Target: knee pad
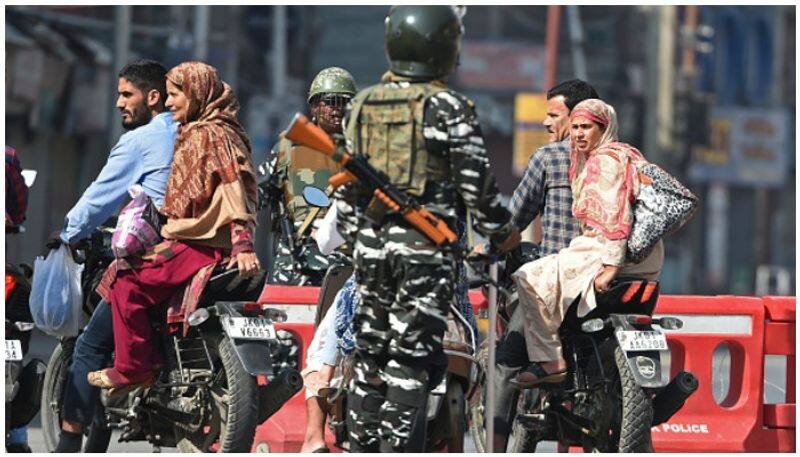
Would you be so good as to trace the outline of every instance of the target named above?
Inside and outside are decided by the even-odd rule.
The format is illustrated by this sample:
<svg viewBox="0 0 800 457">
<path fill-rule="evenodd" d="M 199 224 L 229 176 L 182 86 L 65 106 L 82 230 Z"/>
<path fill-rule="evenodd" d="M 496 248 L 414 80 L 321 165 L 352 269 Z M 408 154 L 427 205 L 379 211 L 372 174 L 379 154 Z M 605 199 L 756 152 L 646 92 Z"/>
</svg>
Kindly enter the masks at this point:
<svg viewBox="0 0 800 457">
<path fill-rule="evenodd" d="M 406 390 L 399 387 L 388 387 L 386 395 L 386 401 L 395 403 L 412 408 L 420 408 L 424 406 L 427 399 L 428 390 Z"/>
<path fill-rule="evenodd" d="M 379 391 L 375 393 L 370 393 L 365 396 L 355 395 L 348 395 L 347 401 L 349 408 L 355 411 L 360 411 L 377 414 L 386 399 Z"/>
</svg>

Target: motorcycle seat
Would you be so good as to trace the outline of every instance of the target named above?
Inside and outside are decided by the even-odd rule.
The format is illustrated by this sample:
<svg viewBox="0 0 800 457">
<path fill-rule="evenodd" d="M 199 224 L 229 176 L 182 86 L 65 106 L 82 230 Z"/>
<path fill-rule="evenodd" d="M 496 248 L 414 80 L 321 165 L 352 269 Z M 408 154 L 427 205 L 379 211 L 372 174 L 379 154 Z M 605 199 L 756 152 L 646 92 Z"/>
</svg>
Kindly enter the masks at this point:
<svg viewBox="0 0 800 457">
<path fill-rule="evenodd" d="M 266 282 L 266 271 L 262 270 L 254 276 L 246 278 L 239 276 L 237 269 L 226 269 L 224 265 L 219 265 L 213 271 L 203 295 L 203 301 L 219 301 L 223 300 L 232 301 L 254 301 L 258 299 Z"/>
</svg>

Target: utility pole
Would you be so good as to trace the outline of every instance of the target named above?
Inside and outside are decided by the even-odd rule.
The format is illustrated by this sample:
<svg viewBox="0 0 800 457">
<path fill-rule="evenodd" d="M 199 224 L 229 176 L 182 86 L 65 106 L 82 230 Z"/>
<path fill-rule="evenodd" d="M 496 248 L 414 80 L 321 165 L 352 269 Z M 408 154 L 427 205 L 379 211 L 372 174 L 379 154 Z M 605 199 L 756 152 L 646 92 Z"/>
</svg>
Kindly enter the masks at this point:
<svg viewBox="0 0 800 457">
<path fill-rule="evenodd" d="M 238 86 L 238 80 L 239 74 L 238 70 L 239 64 L 239 53 L 241 36 L 239 32 L 242 6 L 235 5 L 228 8 L 228 37 L 229 54 L 226 62 L 225 79 L 235 91 Z"/>
<path fill-rule="evenodd" d="M 546 90 L 554 86 L 556 80 L 558 61 L 558 45 L 560 29 L 561 6 L 557 5 L 548 6 L 546 37 L 546 57 L 545 80 L 544 86 Z"/>
<path fill-rule="evenodd" d="M 115 5 L 114 28 L 114 50 L 113 65 L 111 69 L 111 81 L 112 89 L 111 94 L 117 94 L 118 80 L 118 73 L 124 65 L 128 63 L 129 57 L 130 38 L 131 30 L 131 5 Z M 108 119 L 112 119 L 109 124 L 109 149 L 115 144 L 122 132 L 122 128 L 119 119 L 119 113 L 116 107 L 116 95 L 111 98 L 115 101 L 110 118 Z"/>
<path fill-rule="evenodd" d="M 276 4 L 273 8 L 271 51 L 268 60 L 270 67 L 269 79 L 272 83 L 267 117 L 268 121 L 265 125 L 258 127 L 274 132 L 280 131 L 279 123 L 283 118 L 277 114 L 286 112 L 287 68 L 286 60 L 287 52 L 287 11 L 286 6 Z M 277 236 L 268 236 L 263 243 L 257 243 L 256 249 L 259 257 L 268 268 L 271 274 L 274 259 L 275 245 L 277 241 Z M 266 160 L 267 151 L 254 151 L 254 163 L 259 164 Z M 271 212 L 267 215 L 259 216 L 259 222 L 267 226 L 272 226 Z"/>
<path fill-rule="evenodd" d="M 210 5 L 199 5 L 194 7 L 194 43 L 193 55 L 195 60 L 202 61 L 207 61 L 208 57 L 209 45 L 210 15 Z"/>
<path fill-rule="evenodd" d="M 691 106 L 693 101 L 692 90 L 695 79 L 695 59 L 697 51 L 697 34 L 699 14 L 698 6 L 694 5 L 684 6 L 684 22 L 680 29 L 680 46 L 682 53 L 680 69 L 676 83 L 675 118 L 675 151 L 680 159 L 678 163 L 686 165 L 691 154 L 690 119 Z M 681 167 L 681 172 L 686 171 Z"/>
<path fill-rule="evenodd" d="M 569 29 L 572 47 L 572 54 L 574 71 L 574 75 L 578 78 L 587 81 L 588 79 L 584 49 L 584 40 L 583 29 L 580 17 L 579 9 L 579 5 L 567 5 L 567 9 Z"/>
<path fill-rule="evenodd" d="M 280 97 L 285 94 L 286 86 L 286 71 L 287 67 L 286 63 L 287 47 L 286 33 L 287 23 L 287 13 L 286 6 L 280 5 L 274 7 L 272 34 L 272 89 L 272 95 L 276 97 Z"/>
<path fill-rule="evenodd" d="M 658 163 L 663 163 L 663 154 L 670 150 L 670 146 L 673 139 L 675 67 L 674 63 L 675 49 L 675 32 L 677 20 L 676 6 L 664 6 L 651 7 L 648 20 L 647 47 L 648 51 L 647 64 L 647 84 L 645 138 L 645 151 L 649 160 Z"/>
<path fill-rule="evenodd" d="M 502 29 L 502 11 L 499 7 L 495 6 L 490 6 L 487 8 L 488 16 L 488 34 L 490 39 L 498 39 L 501 37 Z"/>
</svg>

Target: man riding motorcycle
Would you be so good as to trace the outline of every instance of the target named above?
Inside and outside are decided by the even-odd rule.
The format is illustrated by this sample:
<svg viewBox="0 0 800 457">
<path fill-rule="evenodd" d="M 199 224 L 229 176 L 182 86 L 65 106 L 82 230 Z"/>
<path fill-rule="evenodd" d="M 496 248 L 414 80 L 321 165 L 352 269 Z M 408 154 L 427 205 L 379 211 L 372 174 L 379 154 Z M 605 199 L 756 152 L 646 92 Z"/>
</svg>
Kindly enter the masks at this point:
<svg viewBox="0 0 800 457">
<path fill-rule="evenodd" d="M 117 107 L 120 111 L 123 128 L 128 130 L 112 149 L 107 162 L 97 177 L 66 217 L 65 225 L 56 242 L 73 244 L 86 237 L 114 213 L 128 196 L 128 187 L 138 183 L 157 206 L 163 202 L 164 191 L 171 166 L 177 125 L 165 110 L 164 102 L 166 98 L 165 76 L 166 70 L 160 63 L 148 60 L 141 60 L 127 65 L 119 72 Z M 76 341 L 74 357 L 64 395 L 64 405 L 61 437 L 55 452 L 80 452 L 84 429 L 92 422 L 99 391 L 87 383 L 87 374 L 106 365 L 114 349 L 110 307 L 106 302 L 100 302 L 84 332 Z"/>
<path fill-rule="evenodd" d="M 281 233 L 270 283 L 292 285 L 320 285 L 330 263 L 329 257 L 321 254 L 310 236 L 315 224 L 325 215 L 325 209 L 309 205 L 303 197 L 304 187 L 311 186 L 326 190 L 330 177 L 339 171 L 339 166 L 333 160 L 306 147 L 294 144 L 282 134 L 274 147 L 270 158 L 272 174 L 271 201 L 273 205 L 272 219 L 273 225 Z M 356 92 L 356 84 L 350 73 L 340 67 L 328 67 L 317 73 L 310 86 L 307 99 L 313 122 L 330 134 L 341 133 L 344 108 Z"/>
<path fill-rule="evenodd" d="M 547 113 L 543 124 L 549 136 L 550 143 L 536 150 L 532 155 L 522 180 L 512 196 L 510 209 L 512 214 L 512 221 L 523 231 L 537 215 L 542 214 L 543 241 L 538 252 L 542 255 L 553 254 L 568 246 L 570 240 L 579 234 L 579 226 L 572 213 L 572 193 L 568 179 L 569 165 L 569 113 L 576 104 L 587 98 L 597 98 L 597 93 L 590 85 L 580 80 L 569 80 L 555 86 L 547 92 Z M 497 342 L 497 360 L 495 371 L 494 452 L 504 452 L 514 419 L 519 391 L 510 382 L 522 368 L 529 364 L 523 335 L 524 318 L 522 310 L 517 308 L 511 315 L 505 335 Z"/>
<path fill-rule="evenodd" d="M 322 253 L 309 235 L 326 213 L 326 208 L 311 206 L 303 196 L 303 190 L 309 186 L 324 190 L 328 185 L 328 179 L 339 170 L 339 166 L 329 158 L 300 145 L 294 144 L 282 134 L 279 141 L 273 148 L 269 163 L 273 227 L 281 234 L 272 271 L 271 282 L 276 284 L 295 285 L 321 285 L 325 274 L 330 265 L 329 256 L 336 254 L 332 251 Z M 340 67 L 330 67 L 322 70 L 313 79 L 308 92 L 307 99 L 313 122 L 329 134 L 341 133 L 342 117 L 345 106 L 356 92 L 356 84 L 350 73 Z M 319 335 L 315 334 L 315 340 L 309 348 L 306 368 L 302 371 L 306 387 L 307 430 L 301 452 L 321 452 L 326 449 L 324 441 L 324 430 L 326 415 L 316 396 L 317 386 L 327 385 L 333 374 L 335 359 L 323 355 L 327 346 L 321 345 Z"/>
<path fill-rule="evenodd" d="M 28 350 L 32 319 L 27 303 L 30 290 L 30 268 L 24 264 L 19 267 L 6 262 L 5 314 L 6 318 L 6 427 L 5 445 L 7 452 L 31 452 L 28 442 L 27 424 L 34 417 L 38 398 L 33 398 L 41 388 L 42 379 L 38 376 L 39 366 L 42 362 L 37 359 L 30 360 L 23 367 L 23 359 Z M 19 233 L 25 217 L 28 199 L 28 186 L 23 177 L 19 156 L 14 148 L 6 146 L 5 159 L 6 194 L 5 198 L 6 206 L 5 217 L 7 234 Z"/>
</svg>

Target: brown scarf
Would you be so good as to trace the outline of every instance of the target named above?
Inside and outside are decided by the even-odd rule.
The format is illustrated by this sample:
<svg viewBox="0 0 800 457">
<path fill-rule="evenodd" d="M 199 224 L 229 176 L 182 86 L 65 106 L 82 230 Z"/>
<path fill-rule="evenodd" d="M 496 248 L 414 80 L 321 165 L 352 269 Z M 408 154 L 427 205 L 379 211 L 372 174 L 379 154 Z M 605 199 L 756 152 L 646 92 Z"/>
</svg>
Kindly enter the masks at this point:
<svg viewBox="0 0 800 457">
<path fill-rule="evenodd" d="M 159 211 L 169 219 L 161 234 L 170 239 L 209 239 L 216 236 L 217 229 L 236 220 L 244 222 L 254 221 L 257 202 L 257 187 L 249 140 L 237 117 L 239 103 L 229 85 L 220 80 L 215 68 L 202 62 L 187 62 L 174 67 L 166 76 L 168 80 L 181 88 L 189 102 L 187 120 L 180 128 L 176 142 L 171 173 L 168 180 L 164 204 Z"/>
</svg>

